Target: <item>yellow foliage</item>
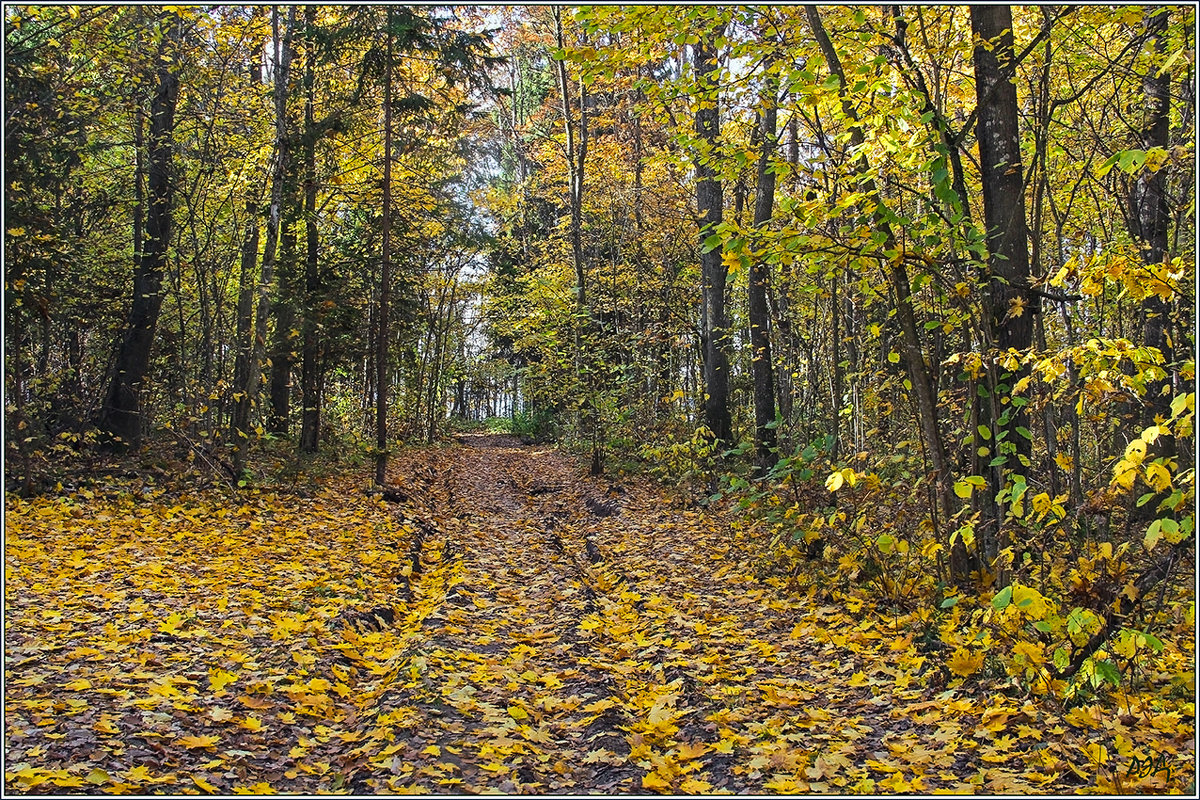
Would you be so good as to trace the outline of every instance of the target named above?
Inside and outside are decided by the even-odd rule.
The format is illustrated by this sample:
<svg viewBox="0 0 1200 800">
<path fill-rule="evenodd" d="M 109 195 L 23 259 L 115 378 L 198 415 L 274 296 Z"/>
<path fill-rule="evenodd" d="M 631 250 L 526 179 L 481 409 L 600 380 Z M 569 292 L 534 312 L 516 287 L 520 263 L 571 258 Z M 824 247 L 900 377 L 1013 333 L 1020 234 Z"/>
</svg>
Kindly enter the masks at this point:
<svg viewBox="0 0 1200 800">
<path fill-rule="evenodd" d="M 946 661 L 946 665 L 952 673 L 961 677 L 967 677 L 979 671 L 983 664 L 984 658 L 982 653 L 973 653 L 964 647 L 958 647 Z"/>
</svg>

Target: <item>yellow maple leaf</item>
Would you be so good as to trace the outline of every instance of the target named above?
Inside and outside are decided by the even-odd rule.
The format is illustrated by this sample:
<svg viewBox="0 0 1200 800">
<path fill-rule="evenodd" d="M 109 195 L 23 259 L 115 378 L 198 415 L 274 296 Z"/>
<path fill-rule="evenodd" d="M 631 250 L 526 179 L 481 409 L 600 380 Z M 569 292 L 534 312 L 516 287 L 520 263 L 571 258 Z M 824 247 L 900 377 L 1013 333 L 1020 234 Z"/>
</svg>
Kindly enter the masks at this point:
<svg viewBox="0 0 1200 800">
<path fill-rule="evenodd" d="M 642 777 L 642 788 L 648 791 L 663 793 L 671 790 L 671 784 L 656 772 L 652 772 Z"/>
<path fill-rule="evenodd" d="M 125 773 L 125 780 L 138 784 L 145 783 L 154 780 L 148 768 L 144 765 L 137 765 Z"/>
<path fill-rule="evenodd" d="M 120 733 L 119 729 L 114 723 L 114 718 L 109 715 L 102 715 L 100 720 L 96 722 L 93 728 L 99 733 L 110 735 L 114 735 Z"/>
<path fill-rule="evenodd" d="M 248 787 L 234 787 L 233 792 L 240 795 L 259 795 L 276 794 L 276 791 L 267 782 L 259 782 Z"/>
<path fill-rule="evenodd" d="M 763 787 L 782 794 L 798 794 L 804 790 L 797 784 L 796 780 L 790 777 L 782 775 L 775 775 L 772 779 L 764 782 Z"/>
<path fill-rule="evenodd" d="M 239 725 L 244 728 L 251 731 L 258 731 L 262 729 L 263 725 L 263 721 L 257 717 L 251 716 L 247 716 Z"/>
<path fill-rule="evenodd" d="M 708 751 L 707 745 L 702 742 L 684 743 L 678 747 L 676 751 L 679 760 L 684 761 L 697 759 Z"/>
<path fill-rule="evenodd" d="M 233 713 L 229 709 L 221 707 L 211 708 L 209 712 L 210 718 L 218 722 L 227 721 L 233 718 Z"/>
<path fill-rule="evenodd" d="M 689 777 L 680 785 L 679 790 L 680 794 L 699 795 L 706 795 L 712 793 L 712 784 L 702 779 Z"/>
<path fill-rule="evenodd" d="M 211 670 L 209 674 L 211 688 L 215 692 L 219 692 L 227 685 L 238 680 L 235 674 L 219 669 Z"/>
<path fill-rule="evenodd" d="M 215 746 L 220 737 L 215 735 L 199 736 L 190 735 L 179 738 L 176 742 L 186 748 L 206 748 Z"/>
<path fill-rule="evenodd" d="M 958 647 L 946 662 L 946 666 L 956 675 L 963 677 L 971 676 L 981 668 L 984 660 L 982 654 L 973 654 L 966 648 Z"/>
<path fill-rule="evenodd" d="M 1043 649 L 1041 645 L 1032 642 L 1024 641 L 1020 641 L 1013 648 L 1013 656 L 1017 662 L 1029 666 L 1036 667 L 1041 665 L 1045 661 L 1045 657 Z"/>
<path fill-rule="evenodd" d="M 722 739 L 712 745 L 713 752 L 728 754 L 732 753 L 735 744 L 732 740 L 726 739 Z"/>
<path fill-rule="evenodd" d="M 202 790 L 209 793 L 214 794 L 220 793 L 220 791 L 217 787 L 206 781 L 202 778 L 197 776 L 193 776 L 192 779 L 196 786 Z"/>
</svg>

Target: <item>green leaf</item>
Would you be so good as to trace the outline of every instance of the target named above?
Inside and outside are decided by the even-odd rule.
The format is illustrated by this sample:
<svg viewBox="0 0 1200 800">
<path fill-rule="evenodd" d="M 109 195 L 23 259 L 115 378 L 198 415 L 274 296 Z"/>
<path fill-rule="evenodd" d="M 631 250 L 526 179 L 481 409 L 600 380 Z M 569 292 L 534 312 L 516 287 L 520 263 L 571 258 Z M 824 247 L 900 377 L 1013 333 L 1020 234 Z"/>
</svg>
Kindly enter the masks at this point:
<svg viewBox="0 0 1200 800">
<path fill-rule="evenodd" d="M 1152 550 L 1160 539 L 1162 535 L 1162 524 L 1163 520 L 1157 519 L 1152 522 L 1148 528 L 1144 538 L 1144 544 L 1147 550 Z"/>
<path fill-rule="evenodd" d="M 1006 587 L 996 594 L 992 601 L 992 607 L 997 611 L 1002 610 L 1010 604 L 1012 595 L 1012 585 Z"/>
<path fill-rule="evenodd" d="M 1098 177 L 1103 177 L 1108 174 L 1116 164 L 1121 153 L 1115 153 L 1107 159 L 1095 170 Z"/>
<path fill-rule="evenodd" d="M 1052 629 L 1049 623 L 1043 620 L 1040 620 L 1034 623 L 1034 627 L 1038 630 L 1044 633 L 1051 633 Z"/>
<path fill-rule="evenodd" d="M 1127 173 L 1132 174 L 1137 170 L 1142 167 L 1145 162 L 1146 156 L 1145 151 L 1138 149 L 1131 149 L 1119 153 L 1117 163 L 1120 169 Z"/>
<path fill-rule="evenodd" d="M 939 607 L 942 609 L 948 609 L 956 605 L 959 601 L 959 597 L 955 596 L 956 597 L 950 597 L 945 599 L 941 602 Z"/>
<path fill-rule="evenodd" d="M 1115 687 L 1120 685 L 1120 673 L 1115 664 L 1107 660 L 1093 662 L 1095 671 L 1098 676 Z"/>
</svg>

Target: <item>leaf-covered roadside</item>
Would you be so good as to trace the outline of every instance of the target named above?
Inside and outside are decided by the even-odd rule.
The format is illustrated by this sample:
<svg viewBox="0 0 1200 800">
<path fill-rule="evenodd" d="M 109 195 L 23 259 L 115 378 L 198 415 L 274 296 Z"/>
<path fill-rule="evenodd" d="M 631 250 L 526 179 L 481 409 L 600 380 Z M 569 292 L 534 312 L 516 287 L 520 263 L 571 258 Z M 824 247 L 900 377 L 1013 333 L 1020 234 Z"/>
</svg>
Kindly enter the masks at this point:
<svg viewBox="0 0 1200 800">
<path fill-rule="evenodd" d="M 991 679 L 956 680 L 954 662 L 922 635 L 929 621 L 873 606 L 860 596 L 800 592 L 788 576 L 755 577 L 759 534 L 650 483 L 591 480 L 555 451 L 516 447 L 512 440 L 480 438 L 470 446 L 408 451 L 397 464 L 394 503 L 363 495 L 359 476 L 327 479 L 305 496 L 265 490 L 237 496 L 214 490 L 175 493 L 131 485 L 32 500 L 9 497 L 6 515 L 6 788 L 14 792 L 567 792 L 995 792 L 1182 791 L 1193 778 L 1194 709 L 1150 675 L 1143 689 L 1066 706 Z M 1161 669 L 1183 671 L 1192 657 L 1169 646 Z"/>
</svg>

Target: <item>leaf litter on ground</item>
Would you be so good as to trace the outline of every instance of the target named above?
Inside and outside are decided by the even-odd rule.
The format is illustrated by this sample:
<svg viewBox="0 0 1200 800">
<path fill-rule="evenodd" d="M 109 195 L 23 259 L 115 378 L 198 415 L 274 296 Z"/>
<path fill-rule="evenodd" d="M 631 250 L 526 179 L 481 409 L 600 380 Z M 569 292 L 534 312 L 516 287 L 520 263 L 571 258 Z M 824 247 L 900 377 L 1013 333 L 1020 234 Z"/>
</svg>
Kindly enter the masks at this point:
<svg viewBox="0 0 1200 800">
<path fill-rule="evenodd" d="M 461 446 L 407 449 L 392 467 L 394 486 L 386 495 L 363 492 L 360 474 L 326 477 L 304 494 L 271 489 L 169 491 L 137 486 L 26 499 L 9 496 L 6 512 L 5 786 L 17 793 L 675 793 L 1060 793 L 1182 791 L 1194 778 L 1194 713 L 1150 701 L 1116 708 L 1097 702 L 1065 709 L 1040 698 L 946 684 L 904 615 L 790 594 L 785 580 L 754 577 L 756 539 L 716 508 L 697 509 L 671 490 L 643 480 L 591 479 L 559 451 L 497 436 L 467 436 Z"/>
</svg>

